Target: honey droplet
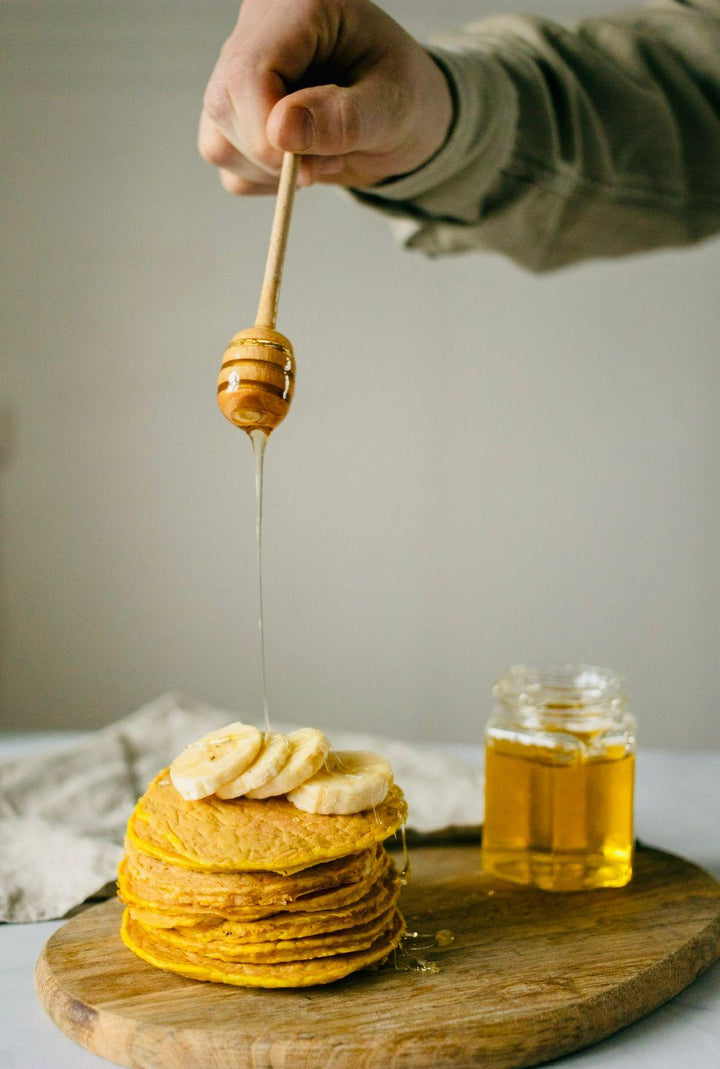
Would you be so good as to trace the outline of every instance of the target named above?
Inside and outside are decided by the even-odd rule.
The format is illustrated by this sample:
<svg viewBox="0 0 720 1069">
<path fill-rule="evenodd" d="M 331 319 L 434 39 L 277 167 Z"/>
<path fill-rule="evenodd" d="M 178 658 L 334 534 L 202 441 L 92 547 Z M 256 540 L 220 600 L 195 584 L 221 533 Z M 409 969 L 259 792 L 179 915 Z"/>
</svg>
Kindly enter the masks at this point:
<svg viewBox="0 0 720 1069">
<path fill-rule="evenodd" d="M 455 942 L 455 937 L 453 933 L 450 929 L 441 929 L 435 933 L 435 942 L 438 947 L 446 947 Z"/>
</svg>

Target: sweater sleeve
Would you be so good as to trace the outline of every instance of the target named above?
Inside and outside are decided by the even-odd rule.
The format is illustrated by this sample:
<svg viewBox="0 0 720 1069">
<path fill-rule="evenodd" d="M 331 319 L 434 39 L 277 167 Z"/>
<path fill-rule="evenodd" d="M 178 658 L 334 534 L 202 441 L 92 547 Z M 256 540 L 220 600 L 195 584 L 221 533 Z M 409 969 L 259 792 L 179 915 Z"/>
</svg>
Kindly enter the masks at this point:
<svg viewBox="0 0 720 1069">
<path fill-rule="evenodd" d="M 618 256 L 657 247 L 690 244 L 720 230 L 720 0 L 663 0 L 642 10 L 584 20 L 573 29 L 528 16 L 500 16 L 484 20 L 428 49 L 449 79 L 456 103 L 455 125 L 445 146 L 418 171 L 353 194 L 363 202 L 393 216 L 393 229 L 404 246 L 434 255 L 481 249 L 500 251 L 531 270 L 548 270 L 591 257 Z"/>
</svg>

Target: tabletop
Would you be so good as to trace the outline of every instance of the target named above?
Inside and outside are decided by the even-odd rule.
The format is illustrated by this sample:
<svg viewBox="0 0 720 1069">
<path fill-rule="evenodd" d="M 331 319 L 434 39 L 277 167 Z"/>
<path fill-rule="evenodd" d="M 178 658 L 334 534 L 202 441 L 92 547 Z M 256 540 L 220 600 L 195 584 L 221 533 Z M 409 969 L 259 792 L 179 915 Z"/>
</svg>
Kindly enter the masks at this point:
<svg viewBox="0 0 720 1069">
<path fill-rule="evenodd" d="M 638 754 L 635 809 L 637 837 L 643 842 L 680 855 L 698 864 L 720 881 L 720 751 L 706 752 L 642 751 Z M 683 992 L 645 1018 L 596 1045 L 552 1063 L 562 1069 L 672 1069 L 690 1062 L 694 1069 L 716 1069 L 720 1064 L 720 961 Z M 77 1046 L 60 1032 L 45 1015 L 35 995 L 33 980 L 34 964 L 46 940 L 63 921 L 0 926 L 0 1019 L 5 1023 L 0 1032 L 0 1065 L 7 1069 L 96 1069 L 109 1063 Z M 51 734 L 0 736 L 0 758 L 19 755 L 30 750 L 57 746 L 79 736 L 76 732 Z M 482 764 L 481 746 L 442 747 Z"/>
</svg>

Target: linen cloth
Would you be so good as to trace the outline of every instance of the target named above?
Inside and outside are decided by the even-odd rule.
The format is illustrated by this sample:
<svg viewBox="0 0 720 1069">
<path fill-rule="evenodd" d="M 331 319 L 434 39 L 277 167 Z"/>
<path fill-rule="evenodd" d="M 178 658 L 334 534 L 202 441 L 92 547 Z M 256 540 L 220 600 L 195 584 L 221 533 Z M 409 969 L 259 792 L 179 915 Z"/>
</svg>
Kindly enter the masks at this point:
<svg viewBox="0 0 720 1069">
<path fill-rule="evenodd" d="M 618 256 L 652 248 L 693 243 L 720 230 L 720 0 L 657 0 L 645 6 L 564 26 L 548 19 L 516 14 L 486 18 L 440 40 L 427 49 L 446 74 L 455 99 L 455 123 L 447 142 L 422 168 L 367 190 L 352 190 L 354 197 L 392 216 L 396 238 L 406 247 L 434 255 L 486 249 L 501 252 L 534 271 L 550 270 L 589 257 Z"/>
<path fill-rule="evenodd" d="M 204 734 L 231 721 L 251 718 L 215 708 L 178 693 L 166 693 L 128 716 L 61 751 L 18 758 L 0 763 L 0 921 L 24 922 L 59 918 L 91 896 L 112 894 L 118 864 L 122 856 L 125 825 L 136 800 L 159 769 L 167 765 L 181 749 Z M 409 802 L 408 828 L 417 833 L 430 833 L 453 827 L 475 827 L 482 822 L 483 777 L 478 765 L 433 748 L 375 736 L 332 732 L 329 736 L 335 749 L 368 749 L 382 753 L 391 761 L 396 781 L 403 789 Z M 289 731 L 301 725 L 277 723 L 274 730 Z"/>
</svg>

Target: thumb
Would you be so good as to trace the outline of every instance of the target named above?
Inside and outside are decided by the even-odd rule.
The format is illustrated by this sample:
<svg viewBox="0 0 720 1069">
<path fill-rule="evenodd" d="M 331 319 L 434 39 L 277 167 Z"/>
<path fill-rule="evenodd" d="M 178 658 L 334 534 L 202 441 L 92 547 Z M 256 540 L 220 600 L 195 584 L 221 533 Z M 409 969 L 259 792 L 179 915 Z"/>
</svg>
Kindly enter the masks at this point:
<svg viewBox="0 0 720 1069">
<path fill-rule="evenodd" d="M 282 151 L 305 153 L 322 156 L 335 156 L 384 149 L 398 128 L 400 118 L 390 105 L 393 94 L 389 92 L 387 82 L 369 78 L 358 84 L 348 87 L 327 85 L 305 88 L 282 98 L 271 110 L 267 124 L 267 136 L 270 144 Z"/>
</svg>

